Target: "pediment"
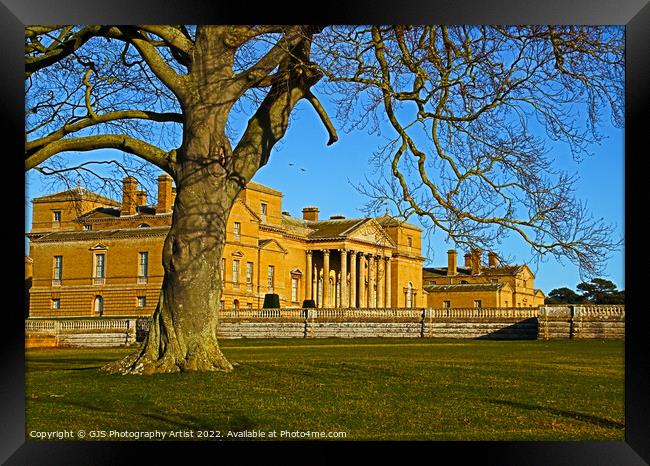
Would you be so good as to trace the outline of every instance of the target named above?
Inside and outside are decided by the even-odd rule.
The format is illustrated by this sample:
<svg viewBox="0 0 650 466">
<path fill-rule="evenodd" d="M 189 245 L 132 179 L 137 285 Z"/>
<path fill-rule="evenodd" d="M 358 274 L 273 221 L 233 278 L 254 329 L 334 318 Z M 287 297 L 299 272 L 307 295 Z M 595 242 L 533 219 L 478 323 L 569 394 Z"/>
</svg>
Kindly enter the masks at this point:
<svg viewBox="0 0 650 466">
<path fill-rule="evenodd" d="M 364 222 L 348 232 L 346 232 L 346 239 L 355 240 L 363 242 L 375 244 L 382 247 L 389 248 L 394 248 L 396 245 L 381 226 L 373 219 L 369 219 L 368 221 Z"/>
<path fill-rule="evenodd" d="M 272 239 L 259 240 L 259 245 L 260 249 L 267 251 L 277 252 L 287 254 L 288 252 L 276 239 Z"/>
<path fill-rule="evenodd" d="M 108 247 L 101 243 L 97 243 L 96 245 L 88 249 L 92 251 L 99 250 L 107 250 L 108 248 Z"/>
</svg>

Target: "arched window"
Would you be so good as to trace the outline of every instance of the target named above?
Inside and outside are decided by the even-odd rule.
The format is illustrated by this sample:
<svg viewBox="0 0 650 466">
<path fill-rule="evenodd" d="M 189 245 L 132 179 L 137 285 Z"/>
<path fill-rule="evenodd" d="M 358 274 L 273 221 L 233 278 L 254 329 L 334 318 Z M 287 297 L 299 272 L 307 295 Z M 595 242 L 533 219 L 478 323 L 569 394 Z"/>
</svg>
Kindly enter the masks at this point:
<svg viewBox="0 0 650 466">
<path fill-rule="evenodd" d="M 150 226 L 149 224 L 143 223 L 138 226 L 140 228 L 149 228 Z"/>
<path fill-rule="evenodd" d="M 409 282 L 407 286 L 406 301 L 406 307 L 408 308 L 412 308 L 413 306 L 413 286 L 412 282 Z"/>
<path fill-rule="evenodd" d="M 233 303 L 235 309 L 239 309 L 240 308 L 240 304 L 239 300 L 235 299 Z"/>
<path fill-rule="evenodd" d="M 97 295 L 94 300 L 93 307 L 94 313 L 100 316 L 103 314 L 104 302 L 103 298 L 101 295 Z"/>
</svg>

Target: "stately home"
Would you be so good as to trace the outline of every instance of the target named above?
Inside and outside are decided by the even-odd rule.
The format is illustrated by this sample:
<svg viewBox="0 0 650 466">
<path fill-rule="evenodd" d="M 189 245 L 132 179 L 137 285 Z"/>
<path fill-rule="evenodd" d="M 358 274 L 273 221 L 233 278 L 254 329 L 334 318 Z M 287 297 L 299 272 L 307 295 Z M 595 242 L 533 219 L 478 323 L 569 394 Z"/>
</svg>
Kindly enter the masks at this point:
<svg viewBox="0 0 650 466">
<path fill-rule="evenodd" d="M 418 227 L 387 217 L 346 218 L 340 215 L 320 220 L 318 207 L 305 207 L 299 219 L 282 210 L 282 193 L 251 181 L 241 193 L 231 212 L 222 266 L 224 287 L 220 306 L 224 308 L 261 308 L 267 292 L 280 295 L 281 307 L 301 307 L 305 299 L 313 299 L 318 307 L 352 307 L 369 308 L 400 307 L 424 307 L 427 303 L 422 287 L 421 231 Z M 29 234 L 32 277 L 28 314 L 32 317 L 69 316 L 147 316 L 152 314 L 157 303 L 163 276 L 161 249 L 171 223 L 175 191 L 171 177 L 162 174 L 158 179 L 157 204 L 148 204 L 146 192 L 138 189 L 137 181 L 130 176 L 123 180 L 122 201 L 117 201 L 97 194 L 81 187 L 33 199 L 33 224 Z"/>
<path fill-rule="evenodd" d="M 464 255 L 464 267 L 457 265 L 457 250 L 448 250 L 448 267 L 423 268 L 423 283 L 426 296 L 427 307 L 442 308 L 498 307 L 502 308 L 517 307 L 537 307 L 543 305 L 545 296 L 541 290 L 534 288 L 534 275 L 527 265 L 500 265 L 496 253 L 492 252 L 488 253 L 488 263 L 484 264 L 482 258 L 482 252 L 476 249 Z"/>
</svg>

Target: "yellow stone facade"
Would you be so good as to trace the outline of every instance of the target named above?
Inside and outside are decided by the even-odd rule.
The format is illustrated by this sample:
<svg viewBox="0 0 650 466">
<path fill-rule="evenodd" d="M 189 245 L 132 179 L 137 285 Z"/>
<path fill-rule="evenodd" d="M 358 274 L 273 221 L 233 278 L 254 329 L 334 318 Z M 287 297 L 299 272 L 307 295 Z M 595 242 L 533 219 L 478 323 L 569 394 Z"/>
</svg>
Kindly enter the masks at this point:
<svg viewBox="0 0 650 466">
<path fill-rule="evenodd" d="M 314 299 L 318 307 L 425 307 L 426 299 L 422 286 L 421 229 L 386 216 L 348 219 L 338 215 L 320 221 L 318 208 L 306 206 L 300 219 L 282 211 L 282 192 L 251 182 L 238 198 L 228 220 L 227 240 L 222 263 L 224 286 L 220 305 L 225 308 L 261 308 L 266 293 L 278 293 L 282 307 L 301 307 L 305 299 Z M 155 310 L 162 281 L 162 245 L 169 229 L 175 193 L 170 176 L 162 175 L 158 178 L 158 199 L 155 205 L 147 204 L 146 193 L 138 190 L 135 178 L 124 178 L 122 202 L 101 196 L 80 187 L 33 200 L 33 223 L 29 235 L 33 274 L 30 295 L 30 317 L 149 316 Z"/>
<path fill-rule="evenodd" d="M 481 251 L 476 249 L 465 255 L 464 266 L 458 266 L 457 261 L 457 250 L 448 250 L 448 267 L 423 268 L 423 285 L 426 295 L 426 307 L 439 308 L 459 308 L 492 307 L 506 308 L 537 307 L 544 304 L 544 293 L 540 290 L 534 288 L 534 275 L 527 265 L 512 265 L 504 266 L 499 264 L 496 254 L 492 252 L 488 254 L 488 263 L 484 265 Z"/>
</svg>

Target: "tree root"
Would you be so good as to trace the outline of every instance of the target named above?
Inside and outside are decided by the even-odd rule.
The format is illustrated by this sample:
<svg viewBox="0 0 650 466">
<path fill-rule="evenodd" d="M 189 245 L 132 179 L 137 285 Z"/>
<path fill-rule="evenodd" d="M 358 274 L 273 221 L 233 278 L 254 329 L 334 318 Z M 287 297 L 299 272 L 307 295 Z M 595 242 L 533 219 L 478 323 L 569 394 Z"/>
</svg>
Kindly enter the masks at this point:
<svg viewBox="0 0 650 466">
<path fill-rule="evenodd" d="M 145 349 L 131 354 L 118 361 L 112 362 L 102 367 L 102 371 L 113 374 L 132 375 L 147 375 L 161 373 L 200 372 L 216 371 L 229 372 L 234 369 L 233 365 L 227 360 L 218 347 L 210 344 L 211 348 L 197 347 L 192 351 L 188 351 L 183 355 L 168 350 L 158 359 L 151 358 Z"/>
</svg>

